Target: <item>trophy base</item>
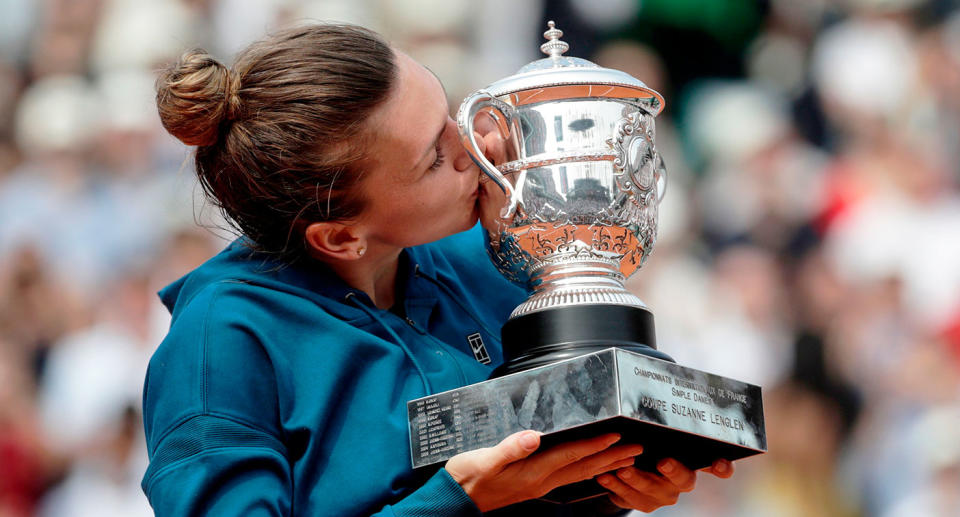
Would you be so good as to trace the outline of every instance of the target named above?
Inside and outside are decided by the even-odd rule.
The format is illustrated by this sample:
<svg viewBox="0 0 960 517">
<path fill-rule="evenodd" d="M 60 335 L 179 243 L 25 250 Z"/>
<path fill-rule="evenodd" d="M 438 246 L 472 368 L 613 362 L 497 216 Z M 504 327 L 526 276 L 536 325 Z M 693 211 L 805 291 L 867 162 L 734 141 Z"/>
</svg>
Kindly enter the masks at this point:
<svg viewBox="0 0 960 517">
<path fill-rule="evenodd" d="M 645 451 L 635 460 L 638 468 L 654 473 L 657 461 L 670 456 L 692 469 L 707 467 L 720 458 L 734 460 L 765 452 L 767 448 L 760 387 L 682 366 L 675 363 L 617 348 L 607 349 L 411 401 L 407 403 L 412 465 L 417 468 L 440 463 L 461 452 L 494 445 L 510 434 L 527 428 L 542 432 L 541 448 L 610 432 L 620 433 L 622 443 L 640 443 Z M 569 503 L 608 493 L 592 479 L 555 489 L 541 499 L 552 502 Z"/>
<path fill-rule="evenodd" d="M 613 346 L 639 354 L 674 362 L 670 356 L 656 349 L 655 331 L 653 316 L 649 310 L 634 306 L 607 304 L 587 304 L 556 307 L 525 314 L 509 319 L 502 329 L 502 342 L 505 362 L 493 372 L 492 378 L 515 373 L 607 349 Z"/>
</svg>

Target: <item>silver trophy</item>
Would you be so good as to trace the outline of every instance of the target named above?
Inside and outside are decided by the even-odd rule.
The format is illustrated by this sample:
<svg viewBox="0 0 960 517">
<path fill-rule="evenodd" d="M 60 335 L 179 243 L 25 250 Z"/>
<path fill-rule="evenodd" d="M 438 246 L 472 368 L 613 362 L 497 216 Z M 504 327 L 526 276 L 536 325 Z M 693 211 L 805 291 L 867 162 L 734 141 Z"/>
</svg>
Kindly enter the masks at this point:
<svg viewBox="0 0 960 517">
<path fill-rule="evenodd" d="M 524 429 L 540 430 L 542 447 L 609 432 L 620 433 L 623 441 L 645 445 L 635 466 L 655 473 L 658 460 L 669 456 L 696 470 L 720 458 L 735 460 L 767 450 L 760 387 L 680 365 L 656 349 L 652 314 L 641 300 L 626 290 L 623 283 L 648 259 L 656 239 L 658 205 L 663 196 L 666 179 L 664 165 L 655 147 L 654 119 L 663 107 L 663 97 L 630 75 L 562 54 L 569 48 L 551 21 L 541 48 L 548 56 L 466 98 L 458 113 L 459 130 L 467 150 L 503 194 L 498 213 L 483 217 L 489 254 L 502 273 L 534 293 L 512 313 L 501 333 L 505 363 L 486 381 L 407 402 L 411 459 L 414 468 L 433 466 L 461 452 L 494 445 L 509 434 Z M 480 151 L 474 132 L 477 120 L 503 137 L 506 159 L 495 166 Z M 553 490 L 544 500 L 568 502 L 604 495 L 606 491 L 592 479 Z"/>
<path fill-rule="evenodd" d="M 503 332 L 507 363 L 499 372 L 506 374 L 586 353 L 614 344 L 657 357 L 668 358 L 655 350 L 652 317 L 643 302 L 625 289 L 624 283 L 648 258 L 656 241 L 658 206 L 665 192 L 666 170 L 655 146 L 655 117 L 664 106 L 661 95 L 627 73 L 600 67 L 583 59 L 563 55 L 570 47 L 560 39 L 563 33 L 550 22 L 541 50 L 548 56 L 523 67 L 519 72 L 467 97 L 460 107 L 457 120 L 464 145 L 480 168 L 503 192 L 506 200 L 498 219 L 487 225 L 489 253 L 501 273 L 534 293 L 514 310 Z M 506 143 L 507 161 L 495 166 L 481 152 L 475 138 L 475 120 L 484 114 L 492 118 Z"/>
</svg>

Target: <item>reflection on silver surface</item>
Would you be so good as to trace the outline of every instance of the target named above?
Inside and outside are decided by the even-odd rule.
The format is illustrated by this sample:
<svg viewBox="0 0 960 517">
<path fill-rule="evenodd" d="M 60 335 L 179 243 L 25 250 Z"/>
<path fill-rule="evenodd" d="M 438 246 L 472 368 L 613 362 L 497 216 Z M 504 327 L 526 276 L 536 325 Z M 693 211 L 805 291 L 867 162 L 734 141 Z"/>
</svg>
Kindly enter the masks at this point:
<svg viewBox="0 0 960 517">
<path fill-rule="evenodd" d="M 504 206 L 495 222 L 487 225 L 488 249 L 497 267 L 511 279 L 536 291 L 512 316 L 556 306 L 585 303 L 610 303 L 644 307 L 642 301 L 624 290 L 623 283 L 648 257 L 656 240 L 658 206 L 666 182 L 664 163 L 656 151 L 654 117 L 662 107 L 662 98 L 639 81 L 622 72 L 600 68 L 585 60 L 561 56 L 566 44 L 555 43 L 561 33 L 551 26 L 544 52 L 551 56 L 526 66 L 520 72 L 466 98 L 457 117 L 461 135 L 472 157 L 505 193 Z M 473 133 L 476 120 L 486 115 L 494 121 L 506 143 L 506 162 L 494 166 L 480 153 Z"/>
</svg>

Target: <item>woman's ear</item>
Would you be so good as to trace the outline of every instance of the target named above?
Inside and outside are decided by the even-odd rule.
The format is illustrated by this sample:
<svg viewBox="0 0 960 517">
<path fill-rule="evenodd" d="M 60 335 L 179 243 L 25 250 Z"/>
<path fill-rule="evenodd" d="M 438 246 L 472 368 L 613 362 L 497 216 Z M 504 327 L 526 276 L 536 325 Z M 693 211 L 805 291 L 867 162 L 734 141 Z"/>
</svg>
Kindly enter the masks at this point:
<svg viewBox="0 0 960 517">
<path fill-rule="evenodd" d="M 356 260 L 363 256 L 366 250 L 366 240 L 359 231 L 357 227 L 338 222 L 317 222 L 309 224 L 305 231 L 305 239 L 310 253 L 320 260 L 334 259 L 339 260 Z"/>
</svg>

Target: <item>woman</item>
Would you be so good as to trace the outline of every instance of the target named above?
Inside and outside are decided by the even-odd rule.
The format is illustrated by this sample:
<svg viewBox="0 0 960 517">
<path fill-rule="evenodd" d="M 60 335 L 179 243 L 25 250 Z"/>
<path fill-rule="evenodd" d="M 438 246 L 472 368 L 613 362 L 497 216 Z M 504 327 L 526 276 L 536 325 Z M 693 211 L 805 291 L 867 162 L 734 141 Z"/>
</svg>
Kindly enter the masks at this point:
<svg viewBox="0 0 960 517">
<path fill-rule="evenodd" d="M 245 235 L 221 253 L 160 293 L 174 318 L 168 335 L 152 359 L 144 391 L 144 417 L 151 462 L 142 485 L 158 515 L 470 515 L 501 509 L 504 514 L 558 486 L 594 477 L 610 490 L 609 500 L 592 501 L 585 508 L 550 507 L 535 514 L 594 514 L 602 506 L 650 510 L 675 501 L 679 492 L 692 489 L 696 474 L 673 461 L 664 462 L 658 477 L 631 467 L 642 446 L 616 444 L 617 435 L 605 435 L 536 453 L 540 437 L 532 430 L 514 434 L 494 447 L 460 454 L 430 473 L 410 469 L 405 401 L 483 380 L 501 359 L 497 330 L 525 293 L 503 280 L 483 254 L 478 230 L 462 233 L 476 225 L 484 199 L 479 172 L 460 145 L 441 84 L 430 72 L 365 28 L 340 25 L 319 25 L 287 30 L 250 46 L 229 70 L 201 51 L 188 52 L 159 78 L 157 100 L 164 127 L 184 143 L 196 146 L 196 169 L 207 192 Z M 493 363 L 483 365 L 473 357 L 465 337 L 479 331 Z M 724 478 L 733 472 L 729 462 L 719 462 L 713 469 Z"/>
</svg>

